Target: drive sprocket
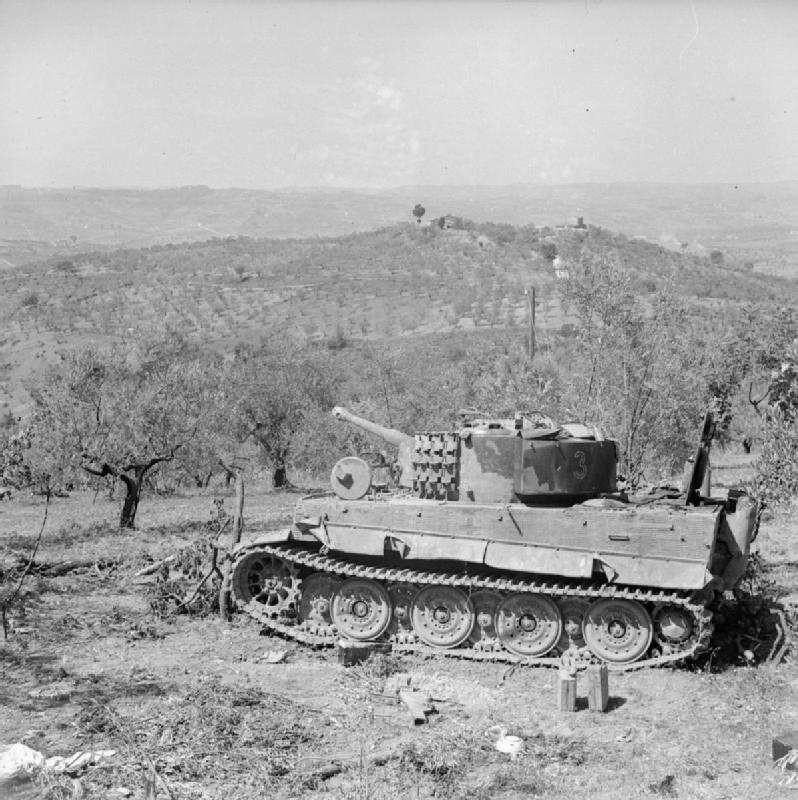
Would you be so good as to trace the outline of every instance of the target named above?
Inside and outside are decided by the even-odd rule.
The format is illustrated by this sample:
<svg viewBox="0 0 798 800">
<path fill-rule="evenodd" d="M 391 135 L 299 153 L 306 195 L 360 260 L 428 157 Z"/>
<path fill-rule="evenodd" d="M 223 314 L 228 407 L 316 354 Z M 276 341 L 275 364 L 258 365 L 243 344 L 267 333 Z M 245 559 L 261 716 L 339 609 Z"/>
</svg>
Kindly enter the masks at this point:
<svg viewBox="0 0 798 800">
<path fill-rule="evenodd" d="M 300 595 L 299 584 L 299 571 L 295 564 L 276 555 L 262 551 L 255 551 L 245 555 L 234 564 L 231 577 L 231 587 L 233 599 L 238 603 L 246 605 L 254 602 L 267 617 L 274 619 L 294 615 Z"/>
</svg>

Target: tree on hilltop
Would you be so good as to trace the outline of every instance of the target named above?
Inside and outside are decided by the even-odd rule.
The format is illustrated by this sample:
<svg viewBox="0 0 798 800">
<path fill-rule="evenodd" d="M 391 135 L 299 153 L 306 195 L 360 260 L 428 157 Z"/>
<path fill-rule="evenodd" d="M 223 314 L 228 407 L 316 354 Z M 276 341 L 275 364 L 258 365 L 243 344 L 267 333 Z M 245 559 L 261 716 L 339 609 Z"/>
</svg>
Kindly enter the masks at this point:
<svg viewBox="0 0 798 800">
<path fill-rule="evenodd" d="M 538 249 L 543 258 L 547 261 L 552 262 L 556 259 L 558 252 L 555 242 L 545 241 L 539 245 Z"/>
</svg>

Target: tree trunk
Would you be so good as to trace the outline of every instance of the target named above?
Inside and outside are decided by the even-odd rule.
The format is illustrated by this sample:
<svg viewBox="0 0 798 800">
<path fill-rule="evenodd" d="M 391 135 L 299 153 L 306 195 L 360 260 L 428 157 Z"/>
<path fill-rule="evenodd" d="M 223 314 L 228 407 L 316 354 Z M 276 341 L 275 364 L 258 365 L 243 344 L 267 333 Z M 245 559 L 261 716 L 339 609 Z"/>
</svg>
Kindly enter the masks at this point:
<svg viewBox="0 0 798 800">
<path fill-rule="evenodd" d="M 235 466 L 231 470 L 226 467 L 228 475 L 232 473 L 235 479 L 235 493 L 236 501 L 234 511 L 233 531 L 231 536 L 230 551 L 240 542 L 243 529 L 244 483 L 243 471 L 241 467 Z M 231 563 L 229 559 L 225 559 L 222 569 L 222 577 L 219 595 L 219 615 L 222 620 L 227 621 L 231 620 Z"/>
<path fill-rule="evenodd" d="M 274 467 L 273 474 L 273 484 L 274 488 L 282 488 L 286 486 L 287 480 L 286 468 L 284 464 L 280 463 Z"/>
<path fill-rule="evenodd" d="M 107 463 L 88 460 L 82 464 L 82 468 L 89 473 L 101 477 L 113 476 L 125 483 L 126 493 L 120 517 L 120 529 L 135 529 L 135 518 L 145 476 L 149 470 L 158 464 L 172 460 L 179 445 L 176 445 L 168 455 L 158 456 L 145 463 L 127 465 L 120 468 Z"/>
<path fill-rule="evenodd" d="M 118 475 L 125 485 L 126 493 L 120 517 L 120 529 L 135 529 L 135 519 L 141 492 L 144 476 L 146 473 L 146 468 L 139 466 L 134 468 L 132 476 L 124 474 Z"/>
</svg>

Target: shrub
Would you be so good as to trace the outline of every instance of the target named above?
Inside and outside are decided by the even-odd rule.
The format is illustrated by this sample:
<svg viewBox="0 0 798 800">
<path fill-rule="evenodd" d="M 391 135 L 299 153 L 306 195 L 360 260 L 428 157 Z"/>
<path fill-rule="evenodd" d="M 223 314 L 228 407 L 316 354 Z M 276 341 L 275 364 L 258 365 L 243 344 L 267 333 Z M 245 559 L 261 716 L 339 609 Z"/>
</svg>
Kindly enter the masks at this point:
<svg viewBox="0 0 798 800">
<path fill-rule="evenodd" d="M 761 453 L 756 465 L 755 490 L 758 498 L 768 503 L 776 505 L 788 502 L 798 494 L 798 425 L 784 417 L 783 413 L 777 412 L 770 416 L 765 425 L 765 436 Z"/>
<path fill-rule="evenodd" d="M 780 367 L 772 369 L 767 393 L 763 399 L 768 400 L 763 414 L 764 428 L 762 452 L 756 464 L 756 493 L 762 500 L 775 504 L 785 503 L 798 493 L 798 338 L 783 350 Z M 771 354 L 768 359 L 774 360 Z"/>
</svg>

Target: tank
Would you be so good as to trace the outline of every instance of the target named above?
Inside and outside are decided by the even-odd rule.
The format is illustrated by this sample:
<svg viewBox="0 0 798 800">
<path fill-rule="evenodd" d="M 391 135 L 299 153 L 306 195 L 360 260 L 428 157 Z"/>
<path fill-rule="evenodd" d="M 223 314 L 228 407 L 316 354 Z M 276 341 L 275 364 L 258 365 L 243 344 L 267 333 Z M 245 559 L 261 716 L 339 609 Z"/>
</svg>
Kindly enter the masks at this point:
<svg viewBox="0 0 798 800">
<path fill-rule="evenodd" d="M 708 414 L 682 490 L 664 489 L 635 498 L 617 489 L 618 446 L 597 428 L 575 423 L 561 425 L 542 413 L 519 413 L 508 419 L 492 419 L 470 411 L 461 412 L 459 425 L 451 430 L 408 434 L 376 424 L 337 407 L 333 415 L 379 437 L 398 451 L 392 468 L 382 458 L 346 456 L 332 467 L 331 491 L 299 499 L 290 529 L 258 534 L 235 549 L 230 588 L 236 606 L 269 629 L 310 645 L 327 646 L 343 640 L 389 643 L 397 652 L 436 652 L 467 659 L 556 665 L 566 652 L 578 662 L 604 662 L 616 670 L 685 660 L 707 649 L 711 637 L 713 600 L 742 580 L 759 515 L 755 500 L 738 490 L 722 498 L 710 497 L 706 480 L 714 424 Z"/>
</svg>

